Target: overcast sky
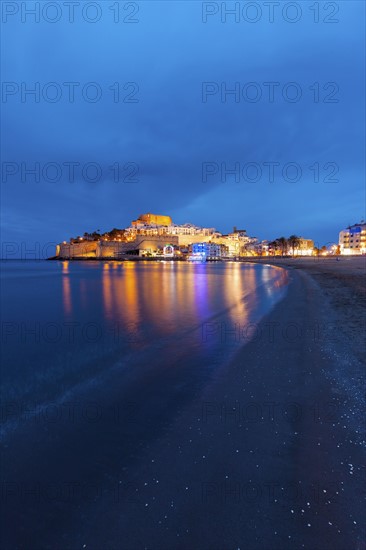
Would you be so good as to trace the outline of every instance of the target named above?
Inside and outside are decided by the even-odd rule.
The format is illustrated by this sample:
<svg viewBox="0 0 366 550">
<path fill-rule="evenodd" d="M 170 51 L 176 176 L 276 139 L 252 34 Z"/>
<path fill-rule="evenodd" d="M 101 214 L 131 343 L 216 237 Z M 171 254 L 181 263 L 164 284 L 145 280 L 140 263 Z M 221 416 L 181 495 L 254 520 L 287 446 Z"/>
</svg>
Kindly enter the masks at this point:
<svg viewBox="0 0 366 550">
<path fill-rule="evenodd" d="M 175 223 L 190 222 L 228 232 L 235 225 L 262 239 L 297 233 L 321 244 L 337 240 L 339 230 L 364 218 L 365 192 L 364 167 L 364 49 L 365 45 L 364 2 L 296 2 L 284 12 L 285 2 L 273 6 L 273 13 L 261 2 L 241 2 L 237 15 L 224 14 L 221 2 L 118 2 L 105 1 L 92 3 L 83 13 L 75 3 L 72 23 L 69 7 L 53 1 L 36 23 L 34 14 L 21 13 L 20 2 L 3 2 L 2 73 L 2 242 L 57 242 L 92 230 L 126 226 L 144 211 L 171 215 Z M 24 91 L 39 86 L 39 96 Z M 309 8 L 319 4 L 319 14 Z M 33 167 L 37 174 L 25 173 Z M 228 10 L 235 2 L 226 2 Z"/>
</svg>

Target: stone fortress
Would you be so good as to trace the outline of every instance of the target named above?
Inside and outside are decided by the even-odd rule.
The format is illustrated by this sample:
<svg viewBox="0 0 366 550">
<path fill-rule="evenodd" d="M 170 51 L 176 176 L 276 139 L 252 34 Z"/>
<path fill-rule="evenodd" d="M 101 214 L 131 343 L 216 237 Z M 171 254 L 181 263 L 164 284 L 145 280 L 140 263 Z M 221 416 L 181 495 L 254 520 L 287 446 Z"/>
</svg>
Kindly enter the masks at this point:
<svg viewBox="0 0 366 550">
<path fill-rule="evenodd" d="M 164 247 L 172 245 L 176 251 L 178 256 L 189 252 L 190 247 L 196 243 L 213 243 L 220 246 L 220 256 L 234 257 L 239 256 L 247 245 L 256 243 L 257 239 L 248 237 L 245 230 L 234 229 L 233 233 L 224 236 L 213 228 L 204 228 L 189 224 L 180 225 L 174 224 L 170 216 L 148 213 L 140 215 L 138 219 L 133 221 L 128 228 L 104 234 L 88 234 L 57 245 L 56 257 L 60 259 L 122 259 L 127 256 L 158 256 L 163 255 Z"/>
</svg>

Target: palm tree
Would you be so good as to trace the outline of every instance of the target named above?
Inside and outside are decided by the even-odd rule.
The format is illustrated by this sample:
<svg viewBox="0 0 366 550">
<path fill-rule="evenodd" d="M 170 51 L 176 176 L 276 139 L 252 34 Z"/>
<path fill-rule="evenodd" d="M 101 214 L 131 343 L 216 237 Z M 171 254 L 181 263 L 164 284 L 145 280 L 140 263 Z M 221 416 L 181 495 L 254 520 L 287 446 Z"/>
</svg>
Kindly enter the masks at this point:
<svg viewBox="0 0 366 550">
<path fill-rule="evenodd" d="M 300 239 L 299 237 L 295 235 L 291 235 L 288 239 L 288 242 L 292 249 L 293 255 L 294 257 L 295 252 L 295 248 L 298 248 L 300 244 Z"/>
<path fill-rule="evenodd" d="M 287 252 L 287 247 L 288 243 L 286 238 L 285 237 L 281 237 L 277 239 L 276 240 L 281 248 L 282 256 L 284 256 L 285 252 L 286 250 Z"/>
<path fill-rule="evenodd" d="M 269 242 L 269 246 L 272 251 L 273 256 L 275 256 L 277 251 L 279 247 L 279 244 L 277 240 L 276 240 Z"/>
</svg>

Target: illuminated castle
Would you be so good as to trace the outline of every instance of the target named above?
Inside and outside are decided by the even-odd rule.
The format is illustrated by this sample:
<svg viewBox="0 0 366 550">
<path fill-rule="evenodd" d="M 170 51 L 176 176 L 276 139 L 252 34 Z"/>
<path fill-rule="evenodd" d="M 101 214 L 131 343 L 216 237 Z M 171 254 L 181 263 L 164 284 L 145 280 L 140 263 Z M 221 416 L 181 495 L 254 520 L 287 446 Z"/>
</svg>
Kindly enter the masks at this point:
<svg viewBox="0 0 366 550">
<path fill-rule="evenodd" d="M 153 225 L 164 226 L 168 226 L 172 225 L 172 220 L 170 216 L 153 214 L 151 212 L 146 214 L 141 214 L 137 220 L 132 221 L 131 225 L 135 227 L 148 225 L 149 226 Z"/>
<path fill-rule="evenodd" d="M 257 241 L 247 235 L 245 230 L 238 230 L 234 227 L 234 232 L 224 236 L 213 228 L 201 227 L 188 223 L 182 225 L 174 224 L 170 216 L 147 213 L 140 215 L 137 219 L 132 221 L 130 227 L 121 230 L 115 229 L 102 235 L 96 232 L 92 234 L 85 233 L 83 237 L 72 238 L 69 243 L 64 242 L 57 245 L 56 256 L 63 258 L 77 258 L 81 257 L 94 258 L 113 258 L 117 259 L 129 254 L 142 255 L 146 254 L 155 255 L 160 253 L 167 245 L 187 250 L 191 246 L 196 244 L 210 251 L 222 247 L 228 257 L 238 256 L 244 252 L 244 248 Z M 211 253 L 207 256 L 217 256 L 218 252 Z"/>
</svg>

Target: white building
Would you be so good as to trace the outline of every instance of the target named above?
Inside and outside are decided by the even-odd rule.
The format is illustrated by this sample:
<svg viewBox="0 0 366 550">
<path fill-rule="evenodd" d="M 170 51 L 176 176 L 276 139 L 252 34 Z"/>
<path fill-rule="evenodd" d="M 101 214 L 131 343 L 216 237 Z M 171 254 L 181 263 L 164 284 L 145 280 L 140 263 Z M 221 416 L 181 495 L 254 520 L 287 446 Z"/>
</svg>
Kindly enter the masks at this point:
<svg viewBox="0 0 366 550">
<path fill-rule="evenodd" d="M 314 250 L 314 242 L 313 240 L 300 237 L 299 240 L 298 244 L 295 248 L 294 253 L 295 256 L 310 256 L 313 254 Z M 293 250 L 290 244 L 289 247 L 288 252 L 291 256 L 293 254 Z"/>
<path fill-rule="evenodd" d="M 363 220 L 361 223 L 355 224 L 340 232 L 339 235 L 339 239 L 340 253 L 344 255 L 355 255 L 366 254 L 366 224 Z"/>
<path fill-rule="evenodd" d="M 134 236 L 137 234 L 152 235 L 187 235 L 194 236 L 198 235 L 203 236 L 213 236 L 217 231 L 213 228 L 203 228 L 190 224 L 179 225 L 173 224 L 166 226 L 156 224 L 136 223 L 136 221 L 134 225 L 126 229 L 126 231 L 129 235 Z"/>
</svg>

